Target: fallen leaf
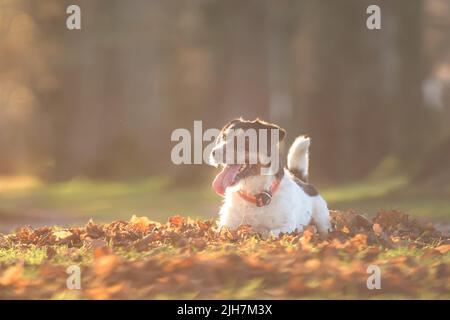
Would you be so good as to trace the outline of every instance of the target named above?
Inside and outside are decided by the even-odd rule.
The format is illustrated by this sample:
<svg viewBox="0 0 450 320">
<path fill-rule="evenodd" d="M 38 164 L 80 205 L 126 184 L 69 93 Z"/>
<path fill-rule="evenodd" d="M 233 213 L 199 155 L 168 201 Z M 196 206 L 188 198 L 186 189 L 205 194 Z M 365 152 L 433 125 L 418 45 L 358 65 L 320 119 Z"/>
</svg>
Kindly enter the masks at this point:
<svg viewBox="0 0 450 320">
<path fill-rule="evenodd" d="M 152 223 L 153 222 L 146 217 L 138 217 L 134 215 L 133 215 L 130 220 L 130 224 L 138 230 L 144 233 L 147 232 L 149 228 Z"/>
<path fill-rule="evenodd" d="M 94 239 L 89 243 L 88 248 L 96 250 L 94 249 L 97 249 L 107 247 L 108 245 L 107 241 L 106 241 L 102 239 Z"/>
<path fill-rule="evenodd" d="M 6 269 L 0 277 L 0 285 L 7 286 L 18 282 L 18 280 L 22 278 L 24 270 L 24 268 L 23 264 L 19 263 Z"/>
<path fill-rule="evenodd" d="M 184 221 L 184 217 L 177 215 L 175 216 L 173 216 L 169 218 L 169 223 L 172 225 L 176 226 L 180 226 L 182 225 Z"/>
<path fill-rule="evenodd" d="M 374 223 L 372 227 L 373 229 L 373 230 L 377 236 L 380 236 L 382 234 L 383 230 L 383 228 L 379 225 L 381 224 L 375 223 Z"/>
<path fill-rule="evenodd" d="M 56 241 L 60 241 L 68 238 L 72 236 L 73 235 L 72 232 L 65 230 L 60 230 L 62 231 L 57 231 L 53 232 L 53 236 L 54 236 Z"/>
<path fill-rule="evenodd" d="M 95 259 L 94 264 L 94 271 L 97 276 L 107 277 L 115 268 L 118 264 L 119 262 L 119 258 L 115 255 L 111 254 L 111 255 L 102 256 Z"/>
<path fill-rule="evenodd" d="M 448 245 L 442 245 L 438 247 L 434 248 L 442 254 L 444 254 L 450 251 L 450 244 L 446 244 Z"/>
<path fill-rule="evenodd" d="M 300 242 L 302 245 L 306 245 L 306 244 L 310 243 L 311 240 L 313 236 L 313 232 L 311 230 L 307 229 L 303 232 L 302 238 L 301 236 L 300 241 Z"/>
</svg>

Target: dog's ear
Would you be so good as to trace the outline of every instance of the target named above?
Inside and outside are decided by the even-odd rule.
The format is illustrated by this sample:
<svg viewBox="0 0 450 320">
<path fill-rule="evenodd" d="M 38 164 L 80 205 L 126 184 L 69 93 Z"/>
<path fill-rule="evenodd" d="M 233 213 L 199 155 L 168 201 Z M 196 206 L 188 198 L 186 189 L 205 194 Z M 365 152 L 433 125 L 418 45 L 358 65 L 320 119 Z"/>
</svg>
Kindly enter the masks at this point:
<svg viewBox="0 0 450 320">
<path fill-rule="evenodd" d="M 239 118 L 235 119 L 229 122 L 224 126 L 222 128 L 220 131 L 219 135 L 216 137 L 220 138 L 218 137 L 223 137 L 226 130 L 232 126 L 234 124 L 242 121 L 242 118 Z"/>
<path fill-rule="evenodd" d="M 286 135 L 286 133 L 285 129 L 284 129 L 279 126 L 275 124 L 271 123 L 261 120 L 258 118 L 251 122 L 254 123 L 258 125 L 261 128 L 270 129 L 268 130 L 277 129 L 279 132 L 279 142 L 283 141 Z"/>
<path fill-rule="evenodd" d="M 223 132 L 234 124 L 240 122 L 244 121 L 241 119 L 243 118 L 237 118 L 229 122 L 223 127 L 221 131 Z"/>
<path fill-rule="evenodd" d="M 279 131 L 279 140 L 280 142 L 283 141 L 286 135 L 286 130 L 280 127 L 278 127 Z"/>
</svg>

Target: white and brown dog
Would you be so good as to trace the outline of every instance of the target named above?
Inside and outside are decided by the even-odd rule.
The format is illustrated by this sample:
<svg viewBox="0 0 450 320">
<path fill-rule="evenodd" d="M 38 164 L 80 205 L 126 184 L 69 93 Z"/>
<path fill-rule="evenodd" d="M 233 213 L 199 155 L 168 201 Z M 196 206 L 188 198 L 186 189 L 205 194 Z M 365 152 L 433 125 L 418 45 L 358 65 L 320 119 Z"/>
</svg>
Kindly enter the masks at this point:
<svg viewBox="0 0 450 320">
<path fill-rule="evenodd" d="M 251 225 L 254 231 L 265 236 L 300 231 L 313 220 L 321 236 L 326 236 L 330 229 L 329 212 L 325 200 L 321 197 L 313 186 L 307 183 L 309 158 L 308 152 L 310 143 L 310 138 L 303 136 L 298 137 L 289 150 L 287 168 L 282 167 L 279 160 L 279 145 L 285 135 L 285 130 L 273 124 L 259 120 L 249 121 L 241 119 L 236 119 L 226 125 L 221 131 L 215 142 L 211 155 L 211 164 L 223 167 L 222 171 L 215 177 L 213 185 L 214 190 L 225 198 L 220 211 L 220 225 L 234 229 L 243 224 Z M 260 135 L 263 130 L 267 135 Z"/>
</svg>

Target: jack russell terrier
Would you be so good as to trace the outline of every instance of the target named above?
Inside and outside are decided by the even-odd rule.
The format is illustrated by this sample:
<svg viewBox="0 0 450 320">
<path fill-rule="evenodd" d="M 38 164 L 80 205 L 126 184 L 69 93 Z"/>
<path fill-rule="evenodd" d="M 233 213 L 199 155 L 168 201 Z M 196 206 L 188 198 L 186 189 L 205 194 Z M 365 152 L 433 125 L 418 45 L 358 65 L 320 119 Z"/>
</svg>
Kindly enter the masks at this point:
<svg viewBox="0 0 450 320">
<path fill-rule="evenodd" d="M 285 136 L 285 130 L 276 125 L 258 119 L 251 121 L 236 119 L 225 125 L 216 139 L 210 158 L 210 163 L 216 167 L 220 166 L 223 170 L 214 178 L 213 189 L 220 195 L 224 197 L 224 202 L 220 210 L 220 220 L 219 225 L 235 229 L 244 224 L 250 225 L 253 231 L 265 237 L 271 235 L 277 236 L 281 233 L 300 232 L 313 220 L 321 236 L 325 238 L 330 229 L 329 213 L 327 204 L 314 187 L 307 182 L 308 172 L 310 138 L 303 136 L 298 137 L 292 145 L 288 153 L 287 162 L 287 168 L 281 167 L 279 159 L 280 144 Z M 264 137 L 261 132 L 267 133 Z"/>
</svg>

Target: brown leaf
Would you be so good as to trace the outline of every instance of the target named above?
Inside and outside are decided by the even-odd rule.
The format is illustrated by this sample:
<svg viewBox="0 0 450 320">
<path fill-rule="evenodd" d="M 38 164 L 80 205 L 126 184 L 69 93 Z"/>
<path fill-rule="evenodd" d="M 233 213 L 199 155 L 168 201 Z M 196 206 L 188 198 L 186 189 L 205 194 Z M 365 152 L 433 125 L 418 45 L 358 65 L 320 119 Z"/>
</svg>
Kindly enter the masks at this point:
<svg viewBox="0 0 450 320">
<path fill-rule="evenodd" d="M 55 248 L 48 246 L 46 249 L 46 255 L 47 259 L 51 259 L 55 256 L 57 252 Z"/>
<path fill-rule="evenodd" d="M 383 232 L 383 228 L 379 225 L 381 224 L 375 223 L 374 222 L 373 227 L 372 225 L 373 230 L 377 236 L 381 236 L 382 232 Z"/>
<path fill-rule="evenodd" d="M 108 242 L 102 239 L 94 239 L 88 244 L 88 248 L 93 249 L 98 249 L 103 248 L 108 246 Z"/>
<path fill-rule="evenodd" d="M 204 240 L 200 238 L 196 238 L 198 239 L 194 239 L 192 243 L 197 249 L 202 250 L 207 247 L 207 242 Z"/>
<path fill-rule="evenodd" d="M 85 229 L 88 236 L 93 239 L 99 238 L 103 236 L 104 236 L 104 232 L 102 228 L 98 225 L 94 223 L 92 219 L 90 219 L 86 225 Z"/>
<path fill-rule="evenodd" d="M 364 256 L 364 261 L 369 262 L 375 260 L 378 256 L 380 252 L 380 249 L 377 247 L 373 247 L 368 249 Z"/>
<path fill-rule="evenodd" d="M 151 233 L 147 235 L 143 238 L 133 243 L 133 245 L 138 251 L 142 251 L 147 250 L 150 244 L 155 241 L 159 239 L 160 239 L 160 235 L 154 232 L 151 232 Z"/>
<path fill-rule="evenodd" d="M 357 226 L 360 227 L 367 229 L 369 229 L 370 228 L 372 224 L 370 220 L 369 220 L 365 217 L 359 214 L 357 214 L 355 219 L 356 223 Z"/>
</svg>

